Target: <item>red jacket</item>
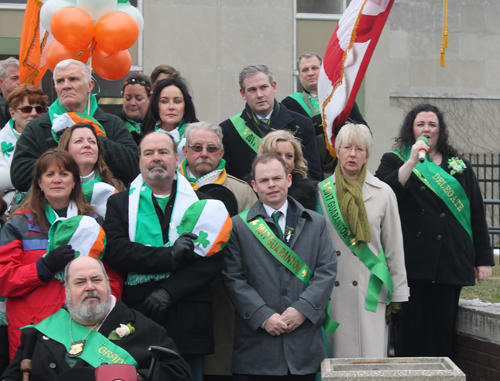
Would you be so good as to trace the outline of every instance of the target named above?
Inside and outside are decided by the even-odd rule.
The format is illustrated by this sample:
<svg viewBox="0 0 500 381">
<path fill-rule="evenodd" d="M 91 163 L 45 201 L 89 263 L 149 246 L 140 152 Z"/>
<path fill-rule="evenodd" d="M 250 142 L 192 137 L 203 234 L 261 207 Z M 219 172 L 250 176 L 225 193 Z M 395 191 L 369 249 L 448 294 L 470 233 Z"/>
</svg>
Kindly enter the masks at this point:
<svg viewBox="0 0 500 381">
<path fill-rule="evenodd" d="M 26 325 L 38 323 L 61 308 L 65 302 L 65 293 L 64 284 L 54 278 L 45 283 L 40 280 L 38 276 L 36 261 L 46 253 L 48 238 L 33 221 L 32 215 L 28 212 L 24 214 L 19 213 L 9 220 L 1 230 L 0 239 L 0 295 L 7 298 L 6 312 L 9 323 L 8 327 L 10 360 L 14 356 L 20 343 L 20 328 Z M 118 274 L 106 266 L 106 270 L 110 279 L 112 294 L 121 297 L 123 282 Z"/>
</svg>

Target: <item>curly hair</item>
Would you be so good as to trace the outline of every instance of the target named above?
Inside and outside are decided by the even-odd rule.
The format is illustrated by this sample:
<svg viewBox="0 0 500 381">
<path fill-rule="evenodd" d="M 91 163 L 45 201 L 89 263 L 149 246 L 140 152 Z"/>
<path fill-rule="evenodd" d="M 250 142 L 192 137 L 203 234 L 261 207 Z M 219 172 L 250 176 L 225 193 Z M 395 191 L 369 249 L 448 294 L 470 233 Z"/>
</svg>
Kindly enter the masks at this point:
<svg viewBox="0 0 500 381">
<path fill-rule="evenodd" d="M 400 148 L 413 145 L 416 141 L 413 130 L 414 121 L 419 113 L 424 112 L 432 112 L 437 116 L 439 124 L 439 136 L 436 148 L 438 152 L 440 152 L 450 156 L 457 156 L 458 154 L 457 150 L 448 142 L 449 137 L 448 133 L 448 129 L 445 122 L 443 114 L 436 106 L 429 104 L 419 104 L 412 109 L 406 116 L 400 129 L 399 134 L 395 139 L 394 149 Z"/>
</svg>

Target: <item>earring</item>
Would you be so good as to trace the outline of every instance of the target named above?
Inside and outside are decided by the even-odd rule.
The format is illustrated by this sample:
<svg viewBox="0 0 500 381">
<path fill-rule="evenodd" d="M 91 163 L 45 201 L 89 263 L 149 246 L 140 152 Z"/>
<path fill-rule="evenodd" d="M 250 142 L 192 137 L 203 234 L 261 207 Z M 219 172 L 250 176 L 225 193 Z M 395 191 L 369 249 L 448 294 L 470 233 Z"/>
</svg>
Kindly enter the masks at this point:
<svg viewBox="0 0 500 381">
<path fill-rule="evenodd" d="M 41 189 L 40 187 L 41 192 L 43 193 L 44 192 L 42 187 Z"/>
</svg>

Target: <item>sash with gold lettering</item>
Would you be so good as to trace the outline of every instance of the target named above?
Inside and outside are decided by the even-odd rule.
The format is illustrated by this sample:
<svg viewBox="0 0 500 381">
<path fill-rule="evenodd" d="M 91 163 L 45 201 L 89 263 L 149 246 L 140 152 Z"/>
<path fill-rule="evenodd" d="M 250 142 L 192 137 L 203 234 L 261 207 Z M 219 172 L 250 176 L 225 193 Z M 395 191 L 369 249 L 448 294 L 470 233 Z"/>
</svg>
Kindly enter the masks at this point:
<svg viewBox="0 0 500 381">
<path fill-rule="evenodd" d="M 346 245 L 361 261 L 370 271 L 371 275 L 369 281 L 365 305 L 365 309 L 373 312 L 377 311 L 379 296 L 382 289 L 384 283 L 390 292 L 387 302 L 388 306 L 392 300 L 393 288 L 393 283 L 388 269 L 386 265 L 386 260 L 383 248 L 377 257 L 365 243 L 361 242 L 356 243 L 355 237 L 352 234 L 349 227 L 342 217 L 334 189 L 333 176 L 320 183 L 320 190 L 328 216 L 339 236 Z"/>
<path fill-rule="evenodd" d="M 250 209 L 247 209 L 239 214 L 239 215 L 261 244 L 282 264 L 307 286 L 313 274 L 312 270 L 308 267 L 298 255 L 274 234 L 265 221 L 259 215 L 251 221 L 247 221 L 247 216 Z M 329 300 L 326 310 L 326 316 L 323 325 L 326 332 L 333 334 L 340 324 L 336 322 L 329 316 L 330 304 Z"/>
<path fill-rule="evenodd" d="M 137 362 L 126 350 L 109 340 L 99 332 L 91 331 L 85 341 L 85 345 L 83 353 L 77 357 L 79 357 L 95 368 L 103 363 L 124 364 L 132 365 L 138 367 Z M 66 347 L 68 353 L 73 341 L 71 337 L 69 328 L 70 320 L 70 314 L 65 309 L 61 309 L 36 325 L 30 325 L 20 328 L 34 328 L 43 334 Z M 89 329 L 73 321 L 72 332 L 74 338 L 82 338 L 89 333 Z"/>
<path fill-rule="evenodd" d="M 445 204 L 457 219 L 473 241 L 471 222 L 470 202 L 461 184 L 451 175 L 442 168 L 433 162 L 429 161 L 427 155 L 426 156 L 424 163 L 418 163 L 413 170 L 417 177 L 439 197 Z M 411 150 L 409 146 L 392 152 L 404 162 L 408 160 Z"/>
<path fill-rule="evenodd" d="M 230 118 L 230 119 L 240 136 L 255 153 L 258 153 L 258 148 L 262 140 L 259 136 L 252 131 L 246 124 L 244 119 L 241 118 L 241 113 Z"/>
</svg>

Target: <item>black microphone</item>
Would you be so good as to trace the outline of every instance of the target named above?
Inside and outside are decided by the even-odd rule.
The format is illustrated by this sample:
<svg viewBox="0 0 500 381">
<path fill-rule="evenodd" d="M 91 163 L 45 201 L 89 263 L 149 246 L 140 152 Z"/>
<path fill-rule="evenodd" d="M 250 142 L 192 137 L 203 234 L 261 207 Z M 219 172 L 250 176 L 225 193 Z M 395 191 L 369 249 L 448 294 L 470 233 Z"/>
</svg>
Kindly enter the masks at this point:
<svg viewBox="0 0 500 381">
<path fill-rule="evenodd" d="M 420 149 L 418 152 L 419 162 L 422 163 L 425 161 L 426 152 L 424 149 Z M 420 141 L 424 141 L 429 147 L 429 142 L 427 138 L 424 136 L 419 136 L 421 137 L 417 138 L 416 142 Z"/>
</svg>

